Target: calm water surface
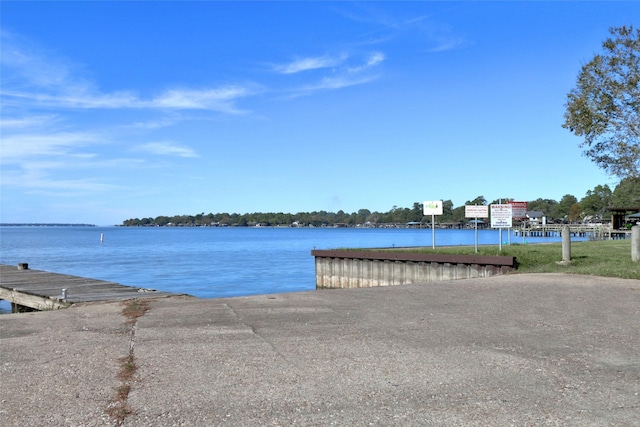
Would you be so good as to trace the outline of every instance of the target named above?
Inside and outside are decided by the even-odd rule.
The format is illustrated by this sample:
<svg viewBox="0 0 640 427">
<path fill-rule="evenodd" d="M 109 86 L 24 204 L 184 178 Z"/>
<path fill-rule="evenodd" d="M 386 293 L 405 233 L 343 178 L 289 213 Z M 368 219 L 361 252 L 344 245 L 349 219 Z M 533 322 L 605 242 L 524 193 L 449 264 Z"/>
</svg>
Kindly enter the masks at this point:
<svg viewBox="0 0 640 427">
<path fill-rule="evenodd" d="M 25 262 L 33 269 L 62 273 L 112 281 L 131 286 L 188 294 L 203 298 L 212 298 L 311 290 L 315 288 L 314 258 L 309 254 L 312 249 L 329 249 L 353 247 L 432 246 L 431 229 L 280 228 L 140 228 L 118 227 L 0 227 L 0 263 L 12 265 Z M 436 230 L 436 242 L 437 246 L 454 245 L 474 245 L 474 230 Z M 499 244 L 497 230 L 479 230 L 479 244 Z M 528 239 L 534 242 L 561 240 L 556 239 Z M 7 311 L 8 304 L 3 302 L 1 308 Z M 508 233 L 504 231 L 503 240 L 508 241 Z"/>
</svg>

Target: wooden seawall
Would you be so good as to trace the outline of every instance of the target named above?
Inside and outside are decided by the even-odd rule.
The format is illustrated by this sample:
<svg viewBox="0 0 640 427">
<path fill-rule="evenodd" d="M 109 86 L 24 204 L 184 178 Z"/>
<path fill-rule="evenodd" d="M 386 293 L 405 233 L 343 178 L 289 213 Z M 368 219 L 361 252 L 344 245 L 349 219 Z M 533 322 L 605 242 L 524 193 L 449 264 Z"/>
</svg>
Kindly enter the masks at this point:
<svg viewBox="0 0 640 427">
<path fill-rule="evenodd" d="M 49 310 L 65 308 L 75 303 L 125 300 L 139 298 L 149 298 L 170 296 L 177 294 L 122 285 L 118 283 L 69 275 L 29 269 L 27 264 L 21 264 L 14 266 L 0 264 L 0 299 L 11 302 L 13 312 L 33 310 Z"/>
<path fill-rule="evenodd" d="M 397 285 L 490 276 L 509 273 L 517 268 L 515 257 L 499 256 L 455 255 L 420 253 L 410 253 L 395 251 L 320 250 L 313 250 L 312 254 L 315 258 L 316 288 L 356 288 Z"/>
</svg>

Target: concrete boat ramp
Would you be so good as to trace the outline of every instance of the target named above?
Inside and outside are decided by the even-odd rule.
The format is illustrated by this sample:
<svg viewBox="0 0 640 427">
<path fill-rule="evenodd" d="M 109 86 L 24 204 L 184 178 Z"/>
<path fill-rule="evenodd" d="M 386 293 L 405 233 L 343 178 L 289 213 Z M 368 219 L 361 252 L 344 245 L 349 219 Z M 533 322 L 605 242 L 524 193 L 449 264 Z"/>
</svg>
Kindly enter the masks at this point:
<svg viewBox="0 0 640 427">
<path fill-rule="evenodd" d="M 133 321 L 123 309 L 140 301 L 77 305 L 68 309 L 3 315 L 0 319 L 0 378 L 0 424 L 4 426 L 150 426 L 467 426 L 638 426 L 640 418 L 640 281 L 560 274 L 510 274 L 490 277 L 372 288 L 327 290 L 218 299 L 200 299 L 182 296 L 141 301 L 148 309 Z"/>
<path fill-rule="evenodd" d="M 15 266 L 0 264 L 0 299 L 11 302 L 13 311 L 42 310 L 53 310 L 67 307 L 76 303 L 118 301 L 140 298 L 150 298 L 171 296 L 176 294 L 148 289 L 126 286 L 118 283 L 69 275 L 29 269 L 27 264 L 19 264 Z"/>
</svg>

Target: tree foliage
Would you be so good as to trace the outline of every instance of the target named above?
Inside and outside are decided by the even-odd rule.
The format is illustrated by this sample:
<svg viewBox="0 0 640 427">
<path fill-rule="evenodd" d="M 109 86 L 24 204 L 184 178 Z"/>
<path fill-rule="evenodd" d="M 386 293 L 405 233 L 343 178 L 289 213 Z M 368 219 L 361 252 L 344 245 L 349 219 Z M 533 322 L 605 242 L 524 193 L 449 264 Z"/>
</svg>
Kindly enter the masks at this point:
<svg viewBox="0 0 640 427">
<path fill-rule="evenodd" d="M 266 213 L 259 212 L 242 214 L 234 213 L 201 213 L 194 215 L 159 216 L 155 218 L 134 218 L 123 221 L 123 226 L 257 226 L 311 226 L 316 227 L 331 226 L 405 226 L 409 223 L 420 223 L 424 226 L 430 226 L 431 216 L 424 217 L 422 203 L 415 201 L 410 209 L 394 206 L 387 212 L 370 211 L 369 209 L 361 209 L 356 212 L 348 213 L 341 210 L 337 212 L 318 211 L 310 212 L 299 212 L 295 214 L 278 212 Z M 640 178 L 630 178 L 622 179 L 613 192 L 607 185 L 598 185 L 592 190 L 588 190 L 581 200 L 570 194 L 564 195 L 560 201 L 539 198 L 528 202 L 528 211 L 542 211 L 549 221 L 556 221 L 560 222 L 601 219 L 606 218 L 608 207 L 640 207 Z M 488 205 L 487 199 L 483 196 L 479 196 L 474 199 L 466 201 L 464 205 L 455 207 L 451 200 L 443 200 L 443 215 L 436 217 L 436 221 L 441 224 L 455 225 L 467 223 L 470 218 L 465 218 L 465 205 Z M 513 199 L 506 197 L 495 200 L 491 203 L 507 203 Z"/>
<path fill-rule="evenodd" d="M 563 127 L 568 129 L 576 135 L 585 138 L 581 145 L 585 155 L 608 173 L 622 178 L 640 176 L 640 29 L 624 26 L 610 29 L 611 36 L 603 44 L 603 53 L 595 55 L 593 59 L 582 67 L 577 80 L 576 87 L 568 94 Z"/>
<path fill-rule="evenodd" d="M 614 190 L 611 200 L 613 206 L 619 207 L 636 208 L 640 207 L 640 178 L 629 177 L 629 178 L 624 179 L 618 184 Z"/>
<path fill-rule="evenodd" d="M 561 199 L 556 206 L 553 213 L 555 218 L 566 218 L 570 219 L 569 215 L 574 204 L 578 204 L 578 199 L 574 196 L 569 194 L 565 194 Z"/>
<path fill-rule="evenodd" d="M 549 199 L 545 199 L 539 198 L 535 200 L 528 202 L 528 211 L 538 211 L 542 212 L 546 215 L 551 218 L 555 218 L 555 211 L 558 204 L 557 200 Z"/>
<path fill-rule="evenodd" d="M 605 184 L 604 186 L 600 185 L 596 186 L 593 190 L 588 190 L 585 196 L 581 199 L 579 204 L 584 215 L 585 216 L 595 216 L 600 219 L 603 217 L 607 209 L 611 206 L 612 198 L 612 192 L 608 185 Z"/>
</svg>

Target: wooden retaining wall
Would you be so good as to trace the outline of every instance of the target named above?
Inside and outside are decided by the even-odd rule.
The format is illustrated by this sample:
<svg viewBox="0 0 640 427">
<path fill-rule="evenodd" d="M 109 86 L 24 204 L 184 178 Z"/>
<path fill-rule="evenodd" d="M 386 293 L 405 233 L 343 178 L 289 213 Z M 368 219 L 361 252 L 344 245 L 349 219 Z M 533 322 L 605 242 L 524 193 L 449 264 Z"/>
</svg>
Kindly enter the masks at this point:
<svg viewBox="0 0 640 427">
<path fill-rule="evenodd" d="M 512 272 L 517 268 L 515 257 L 499 256 L 453 255 L 418 253 L 406 253 L 395 251 L 320 250 L 314 250 L 310 253 L 315 257 L 316 288 L 358 288 L 396 285 L 492 276 Z"/>
</svg>

